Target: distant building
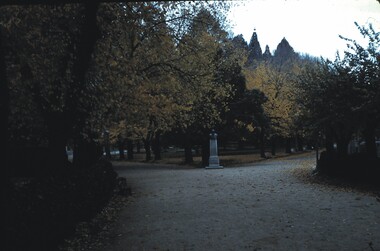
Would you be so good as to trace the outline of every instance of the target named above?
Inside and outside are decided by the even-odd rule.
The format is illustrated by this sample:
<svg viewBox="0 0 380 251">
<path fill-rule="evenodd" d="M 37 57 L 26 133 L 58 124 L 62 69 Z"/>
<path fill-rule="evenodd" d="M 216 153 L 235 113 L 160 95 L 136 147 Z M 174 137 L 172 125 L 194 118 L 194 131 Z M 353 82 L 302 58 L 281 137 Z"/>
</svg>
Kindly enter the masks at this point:
<svg viewBox="0 0 380 251">
<path fill-rule="evenodd" d="M 247 65 L 251 65 L 255 62 L 253 61 L 258 61 L 262 59 L 262 50 L 260 44 L 258 40 L 258 37 L 255 29 L 252 35 L 250 42 L 248 46 L 248 56 Z"/>
</svg>

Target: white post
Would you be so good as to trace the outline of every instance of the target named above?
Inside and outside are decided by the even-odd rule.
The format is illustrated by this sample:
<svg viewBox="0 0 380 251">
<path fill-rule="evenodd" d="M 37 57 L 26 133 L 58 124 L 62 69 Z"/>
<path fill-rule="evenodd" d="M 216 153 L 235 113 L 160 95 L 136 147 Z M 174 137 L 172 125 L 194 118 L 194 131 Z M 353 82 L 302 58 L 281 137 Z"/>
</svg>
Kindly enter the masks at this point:
<svg viewBox="0 0 380 251">
<path fill-rule="evenodd" d="M 210 150 L 209 165 L 205 167 L 208 169 L 213 169 L 217 168 L 218 169 L 223 168 L 223 166 L 220 166 L 218 155 L 217 137 L 217 133 L 213 130 L 212 131 L 210 134 Z"/>
</svg>

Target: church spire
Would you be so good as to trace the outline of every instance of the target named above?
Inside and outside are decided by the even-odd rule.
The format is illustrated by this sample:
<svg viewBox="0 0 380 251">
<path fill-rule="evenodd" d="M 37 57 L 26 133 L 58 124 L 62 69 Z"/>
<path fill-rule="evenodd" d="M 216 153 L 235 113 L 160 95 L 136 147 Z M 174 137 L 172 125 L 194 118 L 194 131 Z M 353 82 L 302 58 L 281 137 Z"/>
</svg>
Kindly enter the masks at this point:
<svg viewBox="0 0 380 251">
<path fill-rule="evenodd" d="M 297 55 L 292 47 L 286 39 L 285 36 L 278 45 L 276 50 L 274 53 L 274 57 L 275 61 L 281 64 L 285 62 L 290 59 L 292 59 L 297 56 Z"/>
<path fill-rule="evenodd" d="M 272 56 L 272 54 L 271 53 L 268 45 L 266 45 L 265 52 L 263 54 L 263 59 L 266 60 L 270 59 Z"/>
<path fill-rule="evenodd" d="M 256 28 L 254 28 L 254 31 L 251 38 L 250 42 L 248 46 L 249 53 L 248 54 L 248 59 L 247 63 L 250 65 L 251 64 L 256 60 L 260 60 L 262 57 L 262 52 L 256 31 Z"/>
</svg>

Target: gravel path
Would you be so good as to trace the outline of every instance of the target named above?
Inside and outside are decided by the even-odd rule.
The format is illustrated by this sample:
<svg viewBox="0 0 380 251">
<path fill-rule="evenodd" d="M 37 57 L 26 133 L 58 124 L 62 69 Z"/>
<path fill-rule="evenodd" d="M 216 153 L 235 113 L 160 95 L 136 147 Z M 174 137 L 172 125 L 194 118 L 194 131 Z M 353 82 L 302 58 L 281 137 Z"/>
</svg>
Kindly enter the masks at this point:
<svg viewBox="0 0 380 251">
<path fill-rule="evenodd" d="M 310 154 L 288 158 L 269 160 L 242 167 L 234 167 L 215 170 L 195 169 L 171 166 L 117 163 L 115 168 L 121 176 L 125 176 L 134 193 L 122 214 L 116 230 L 116 236 L 112 245 L 104 250 L 277 250 L 380 250 L 380 203 L 373 197 L 359 193 L 341 191 L 313 184 L 306 184 L 294 177 L 291 170 L 298 167 L 312 164 L 315 156 Z"/>
</svg>

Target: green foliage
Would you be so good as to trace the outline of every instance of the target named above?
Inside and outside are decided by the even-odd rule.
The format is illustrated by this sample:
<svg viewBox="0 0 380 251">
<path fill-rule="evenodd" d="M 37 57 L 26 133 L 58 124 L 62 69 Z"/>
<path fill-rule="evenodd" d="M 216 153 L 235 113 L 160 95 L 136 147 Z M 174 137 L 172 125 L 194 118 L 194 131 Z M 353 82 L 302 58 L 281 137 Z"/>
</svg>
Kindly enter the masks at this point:
<svg viewBox="0 0 380 251">
<path fill-rule="evenodd" d="M 351 109 L 356 101 L 354 90 L 352 88 L 352 82 L 348 73 L 348 68 L 340 65 L 338 61 L 333 62 L 326 61 L 308 68 L 308 77 L 303 80 L 300 87 L 302 91 L 300 93 L 304 99 L 300 98 L 299 102 L 302 106 L 307 108 L 306 110 L 311 121 L 308 122 L 313 126 L 314 129 L 326 132 L 332 130 L 335 134 L 335 138 L 347 141 L 350 137 L 354 129 L 352 125 L 355 121 Z M 307 75 L 303 74 L 304 78 Z"/>
<path fill-rule="evenodd" d="M 372 155 L 376 155 L 376 149 L 374 143 L 376 132 L 380 119 L 379 103 L 380 83 L 379 79 L 380 51 L 380 37 L 379 33 L 375 31 L 371 25 L 367 27 L 357 26 L 362 35 L 368 39 L 368 46 L 365 48 L 353 40 L 344 38 L 348 43 L 348 48 L 343 59 L 338 56 L 334 62 L 327 61 L 317 62 L 312 62 L 305 64 L 299 78 L 299 86 L 300 96 L 304 98 L 298 100 L 303 108 L 303 113 L 308 122 L 308 128 L 317 131 L 323 131 L 326 136 L 326 140 L 330 142 L 336 141 L 338 144 L 338 152 L 343 155 L 347 154 L 347 144 L 355 132 L 359 136 L 364 136 L 367 146 L 367 152 Z"/>
<path fill-rule="evenodd" d="M 11 111 L 10 120 L 12 140 L 31 141 L 37 142 L 41 140 L 41 131 L 45 131 L 43 118 L 44 114 L 52 112 L 62 112 L 68 95 L 68 88 L 72 67 L 73 51 L 67 54 L 72 41 L 78 32 L 79 20 L 70 18 L 70 14 L 79 17 L 80 12 L 74 6 L 68 7 L 45 8 L 41 6 L 20 7 L 14 6 L 12 7 L 2 7 L 1 12 L 1 24 L 4 30 L 3 35 L 7 63 L 8 81 L 11 99 L 10 107 Z M 62 24 L 68 22 L 67 26 Z"/>
<path fill-rule="evenodd" d="M 101 107 L 102 88 L 98 80 L 90 73 L 92 48 L 98 37 L 96 22 L 97 4 L 72 4 L 59 6 L 18 6 L 2 7 L 0 11 L 2 12 L 0 23 L 4 31 L 4 45 L 7 50 L 6 58 L 8 82 L 11 97 L 9 122 L 10 128 L 10 144 L 14 145 L 49 146 L 50 150 L 49 157 L 55 165 L 62 167 L 65 160 L 65 146 L 70 138 L 76 141 L 92 140 L 97 132 L 97 118 L 102 110 L 97 108 Z"/>
<path fill-rule="evenodd" d="M 345 57 L 342 62 L 346 64 L 351 68 L 349 73 L 352 77 L 354 82 L 354 88 L 357 90 L 361 100 L 362 105 L 358 107 L 353 108 L 356 112 L 373 115 L 380 119 L 379 115 L 380 111 L 379 109 L 380 101 L 379 95 L 380 89 L 380 32 L 376 32 L 371 24 L 366 27 L 362 27 L 355 23 L 360 32 L 368 41 L 367 49 L 365 48 L 355 41 L 341 37 L 348 42 L 348 49 L 345 53 Z"/>
</svg>

